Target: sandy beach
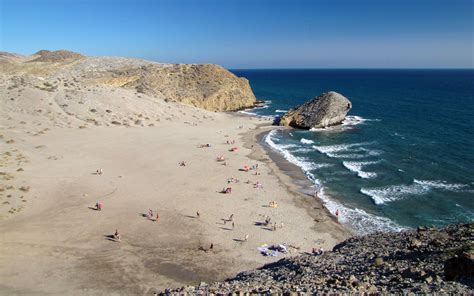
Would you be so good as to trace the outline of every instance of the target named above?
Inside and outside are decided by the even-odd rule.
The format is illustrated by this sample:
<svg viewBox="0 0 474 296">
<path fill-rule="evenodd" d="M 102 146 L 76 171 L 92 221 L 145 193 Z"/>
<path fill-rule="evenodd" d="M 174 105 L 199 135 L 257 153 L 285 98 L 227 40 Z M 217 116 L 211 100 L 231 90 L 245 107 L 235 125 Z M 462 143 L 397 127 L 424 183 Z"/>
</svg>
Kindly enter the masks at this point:
<svg viewBox="0 0 474 296">
<path fill-rule="evenodd" d="M 31 121 L 16 127 L 15 121 L 26 121 L 23 115 L 21 119 L 3 117 L 1 132 L 3 136 L 2 157 L 14 160 L 2 162 L 2 171 L 11 174 L 12 180 L 3 180 L 2 202 L 23 198 L 14 215 L 5 211 L 10 207 L 3 205 L 0 226 L 0 291 L 5 294 L 142 294 L 170 287 L 223 279 L 283 257 L 263 257 L 256 248 L 264 244 L 288 244 L 301 249 L 290 248 L 288 256 L 320 247 L 327 249 L 348 236 L 348 232 L 332 220 L 315 199 L 292 191 L 288 176 L 283 175 L 258 144 L 255 136 L 263 130 L 269 129 L 268 124 L 253 118 L 221 113 L 213 113 L 175 103 L 176 115 L 180 109 L 189 113 L 173 121 L 166 121 L 154 127 L 115 127 L 63 128 L 51 126 L 40 135 L 31 135 L 39 126 Z M 279 225 L 275 232 L 271 227 L 255 225 L 264 221 L 266 215 Z M 150 209 L 159 213 L 159 221 L 155 222 L 143 216 Z M 119 229 L 123 241 L 117 243 L 106 238 Z M 238 169 L 258 164 L 258 176 Z M 102 211 L 92 209 L 99 200 L 105 205 Z M 225 187 L 232 187 L 232 194 L 218 193 Z M 233 214 L 235 226 L 223 221 Z M 215 159 L 224 155 L 227 166 Z M 267 206 L 272 201 L 279 203 L 277 209 Z M 228 178 L 234 177 L 240 182 L 228 184 Z M 103 168 L 103 175 L 95 175 L 98 168 Z M 200 144 L 210 144 L 210 148 L 198 148 Z M 20 154 L 27 162 L 17 163 Z M 254 188 L 258 181 L 264 188 Z M 187 166 L 180 166 L 179 161 L 185 161 Z M 230 152 L 232 147 L 238 147 L 238 151 Z M 236 141 L 231 146 L 226 141 Z M 248 241 L 241 241 L 248 234 Z M 17 189 L 28 188 L 26 192 Z"/>
</svg>

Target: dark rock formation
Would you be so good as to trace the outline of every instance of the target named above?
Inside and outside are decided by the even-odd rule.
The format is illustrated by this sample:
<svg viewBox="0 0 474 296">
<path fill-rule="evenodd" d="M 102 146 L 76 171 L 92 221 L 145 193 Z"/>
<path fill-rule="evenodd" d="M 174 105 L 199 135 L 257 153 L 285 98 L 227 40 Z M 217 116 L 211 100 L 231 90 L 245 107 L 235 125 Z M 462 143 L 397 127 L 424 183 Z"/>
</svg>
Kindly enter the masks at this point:
<svg viewBox="0 0 474 296">
<path fill-rule="evenodd" d="M 353 237 L 334 247 L 331 252 L 326 252 L 322 255 L 304 254 L 266 265 L 259 269 L 238 274 L 235 278 L 210 284 L 203 283 L 195 287 L 185 287 L 173 290 L 167 290 L 161 294 L 173 294 L 190 293 L 199 294 L 245 292 L 264 294 L 280 293 L 288 294 L 296 292 L 326 294 L 378 293 L 399 294 L 413 293 L 418 294 L 455 294 L 474 295 L 474 278 L 472 272 L 472 250 L 474 239 L 474 223 L 453 225 L 444 228 L 421 228 L 417 230 L 398 233 L 377 233 L 361 237 Z"/>
<path fill-rule="evenodd" d="M 324 93 L 305 103 L 290 110 L 283 115 L 280 121 L 280 125 L 289 126 L 306 129 L 315 128 L 322 128 L 339 124 L 344 120 L 347 113 L 352 108 L 352 103 L 347 98 L 336 92 L 333 91 Z"/>
</svg>

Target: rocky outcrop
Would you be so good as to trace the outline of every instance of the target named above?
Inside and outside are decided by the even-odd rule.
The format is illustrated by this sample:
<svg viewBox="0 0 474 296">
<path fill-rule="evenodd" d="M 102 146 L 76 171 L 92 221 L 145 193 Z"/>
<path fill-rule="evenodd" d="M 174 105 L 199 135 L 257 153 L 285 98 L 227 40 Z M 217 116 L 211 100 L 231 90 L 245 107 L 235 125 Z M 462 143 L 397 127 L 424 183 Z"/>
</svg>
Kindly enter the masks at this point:
<svg viewBox="0 0 474 296">
<path fill-rule="evenodd" d="M 73 61 L 78 59 L 85 58 L 85 56 L 81 55 L 81 54 L 70 51 L 64 50 L 48 51 L 50 50 L 41 50 L 34 54 L 39 56 L 39 57 L 31 61 L 42 62 L 58 62 Z"/>
<path fill-rule="evenodd" d="M 280 125 L 289 126 L 306 129 L 315 128 L 323 128 L 339 124 L 344 120 L 347 113 L 352 107 L 352 103 L 342 95 L 331 90 L 330 92 L 324 93 L 305 103 L 290 110 L 281 117 Z"/>
<path fill-rule="evenodd" d="M 133 77 L 130 82 L 124 84 L 123 87 L 128 88 L 134 88 L 140 93 L 144 93 L 151 96 L 162 96 L 167 100 L 180 102 L 208 110 L 213 111 L 232 111 L 255 106 L 256 100 L 249 83 L 247 79 L 238 77 L 220 66 L 212 64 L 174 64 L 172 65 L 149 65 L 131 70 L 121 71 L 116 71 L 114 75 L 116 79 L 120 78 Z"/>
<path fill-rule="evenodd" d="M 326 252 L 321 255 L 305 254 L 266 265 L 259 269 L 238 274 L 235 278 L 210 284 L 202 283 L 198 286 L 189 286 L 172 290 L 166 290 L 162 294 L 181 294 L 185 293 L 200 294 L 229 294 L 233 293 L 284 294 L 303 292 L 305 294 L 382 294 L 404 294 L 408 293 L 423 294 L 457 294 L 472 295 L 474 291 L 474 279 L 472 273 L 472 250 L 474 238 L 474 223 L 449 226 L 441 229 L 421 227 L 414 231 L 395 233 L 377 233 L 361 237 L 353 237 L 334 247 L 332 251 Z"/>
</svg>

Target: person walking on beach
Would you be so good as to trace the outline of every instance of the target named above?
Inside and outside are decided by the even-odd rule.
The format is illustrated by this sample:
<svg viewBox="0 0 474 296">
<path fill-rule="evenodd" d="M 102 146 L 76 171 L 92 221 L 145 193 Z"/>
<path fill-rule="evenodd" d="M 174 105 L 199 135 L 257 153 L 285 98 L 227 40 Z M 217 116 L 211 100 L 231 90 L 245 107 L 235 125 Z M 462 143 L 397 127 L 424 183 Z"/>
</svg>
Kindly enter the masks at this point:
<svg viewBox="0 0 474 296">
<path fill-rule="evenodd" d="M 200 216 L 200 212 L 199 209 L 196 213 L 197 218 L 201 217 Z"/>
</svg>

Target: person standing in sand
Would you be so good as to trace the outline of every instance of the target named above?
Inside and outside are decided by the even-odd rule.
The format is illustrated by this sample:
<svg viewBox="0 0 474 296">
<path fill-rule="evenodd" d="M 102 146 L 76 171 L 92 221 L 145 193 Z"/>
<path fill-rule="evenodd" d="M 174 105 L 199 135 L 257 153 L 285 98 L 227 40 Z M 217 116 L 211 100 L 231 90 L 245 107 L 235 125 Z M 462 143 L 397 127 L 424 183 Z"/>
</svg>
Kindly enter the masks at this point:
<svg viewBox="0 0 474 296">
<path fill-rule="evenodd" d="M 196 213 L 197 218 L 201 217 L 200 216 L 200 212 L 199 209 Z"/>
</svg>

